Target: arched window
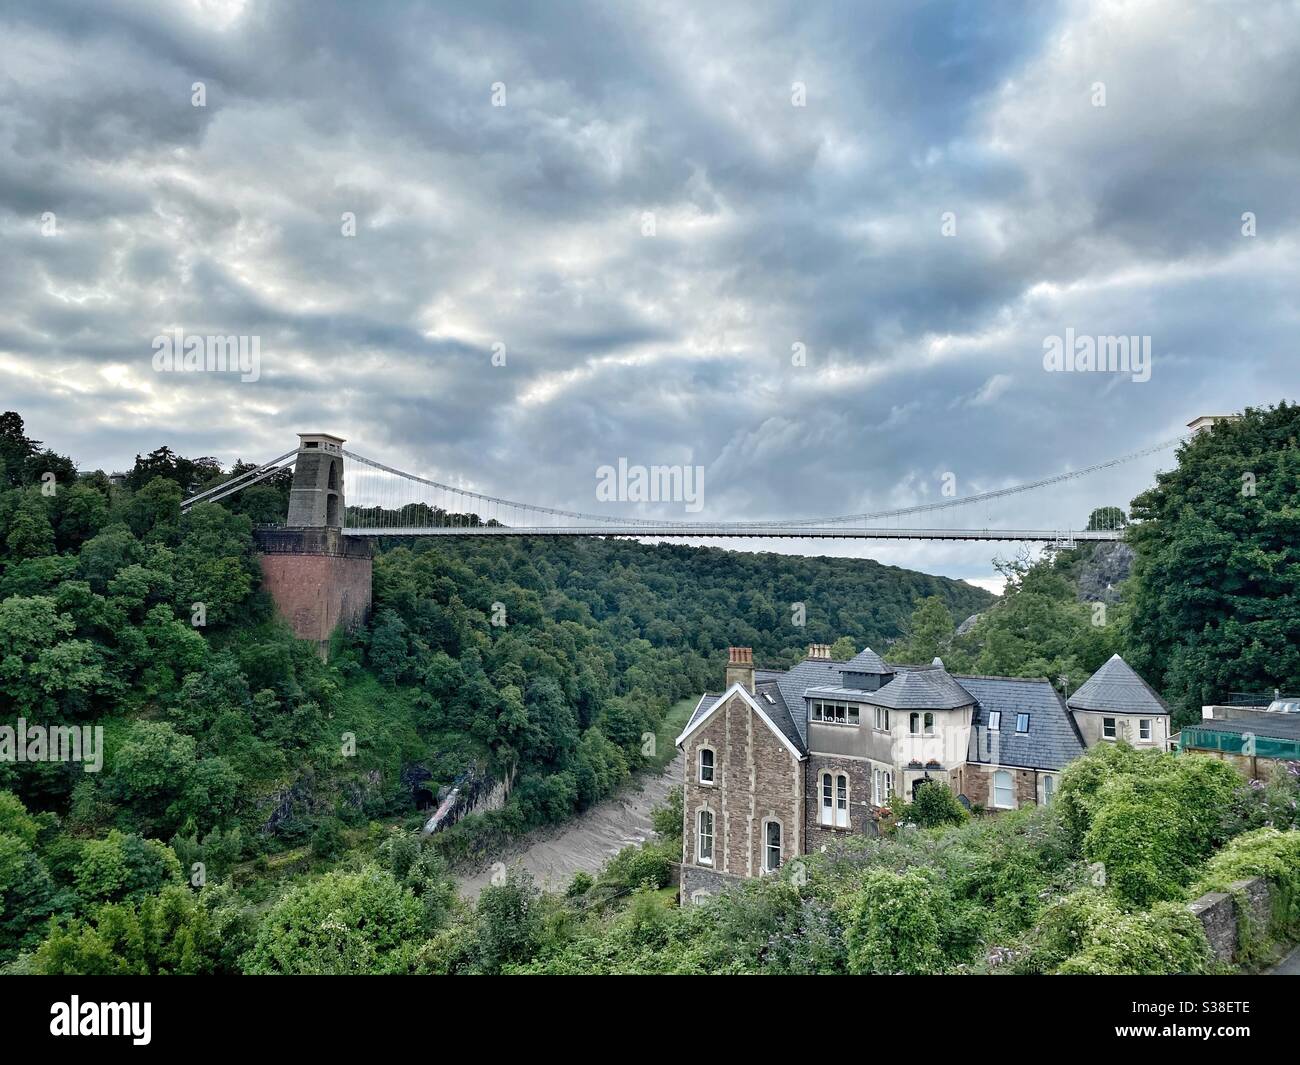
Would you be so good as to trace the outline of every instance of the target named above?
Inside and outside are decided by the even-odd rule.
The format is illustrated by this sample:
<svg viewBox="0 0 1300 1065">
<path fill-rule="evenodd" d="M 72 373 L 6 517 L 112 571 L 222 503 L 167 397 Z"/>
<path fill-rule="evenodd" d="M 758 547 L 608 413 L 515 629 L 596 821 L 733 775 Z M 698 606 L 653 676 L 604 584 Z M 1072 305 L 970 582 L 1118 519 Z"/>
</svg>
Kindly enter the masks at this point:
<svg viewBox="0 0 1300 1065">
<path fill-rule="evenodd" d="M 926 712 L 923 716 L 923 727 L 925 736 L 934 736 L 935 732 L 935 719 L 934 714 L 930 712 Z"/>
<path fill-rule="evenodd" d="M 712 893 L 706 890 L 702 889 L 693 892 L 690 897 L 693 905 L 700 905 L 706 902 L 711 897 Z"/>
<path fill-rule="evenodd" d="M 713 865 L 714 821 L 712 810 L 702 809 L 698 812 L 697 821 L 697 860 L 699 864 Z"/>
<path fill-rule="evenodd" d="M 711 748 L 703 747 L 699 749 L 699 770 L 698 779 L 700 784 L 713 784 L 715 780 L 715 753 Z"/>
<path fill-rule="evenodd" d="M 782 827 L 779 821 L 769 819 L 764 826 L 764 847 L 763 868 L 765 872 L 774 872 L 781 866 Z"/>
<path fill-rule="evenodd" d="M 1003 770 L 998 770 L 994 775 L 993 804 L 995 808 L 1006 809 L 1011 809 L 1015 807 L 1013 778 L 1010 772 Z"/>
<path fill-rule="evenodd" d="M 920 735 L 920 714 L 916 712 L 912 712 L 909 716 L 909 735 Z"/>
<path fill-rule="evenodd" d="M 849 827 L 849 782 L 847 774 L 839 773 L 823 772 L 820 777 L 821 805 L 820 823 L 824 825 L 845 828 Z"/>
</svg>

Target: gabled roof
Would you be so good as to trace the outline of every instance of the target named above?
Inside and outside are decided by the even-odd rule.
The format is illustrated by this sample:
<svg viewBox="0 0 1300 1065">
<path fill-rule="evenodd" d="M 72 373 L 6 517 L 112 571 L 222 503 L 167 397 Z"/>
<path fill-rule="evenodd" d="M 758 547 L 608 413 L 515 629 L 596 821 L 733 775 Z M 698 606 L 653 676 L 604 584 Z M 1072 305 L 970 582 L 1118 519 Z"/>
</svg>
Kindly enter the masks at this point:
<svg viewBox="0 0 1300 1065">
<path fill-rule="evenodd" d="M 1132 714 L 1168 715 L 1169 711 L 1166 704 L 1118 654 L 1114 655 L 1068 698 L 1067 705 L 1075 710 L 1109 711 Z"/>
<path fill-rule="evenodd" d="M 847 662 L 838 667 L 840 672 L 848 672 L 868 674 L 890 674 L 894 672 L 893 668 L 886 664 L 882 658 L 871 649 L 867 647 Z"/>
<path fill-rule="evenodd" d="M 1066 705 L 1046 678 L 1021 678 L 957 675 L 956 680 L 976 698 L 967 758 L 971 762 L 1043 769 L 1060 769 L 1084 753 L 1084 745 Z M 1016 733 L 1017 714 L 1029 714 L 1028 731 Z M 988 730 L 990 712 L 1000 712 L 999 728 L 996 732 Z"/>
<path fill-rule="evenodd" d="M 756 695 L 752 695 L 740 683 L 736 683 L 720 696 L 704 695 L 701 699 L 683 731 L 674 742 L 679 747 L 689 735 L 704 724 L 716 709 L 737 693 L 764 722 L 790 752 L 799 760 L 804 760 L 806 748 L 800 741 L 800 737 L 776 683 L 756 684 Z"/>
</svg>

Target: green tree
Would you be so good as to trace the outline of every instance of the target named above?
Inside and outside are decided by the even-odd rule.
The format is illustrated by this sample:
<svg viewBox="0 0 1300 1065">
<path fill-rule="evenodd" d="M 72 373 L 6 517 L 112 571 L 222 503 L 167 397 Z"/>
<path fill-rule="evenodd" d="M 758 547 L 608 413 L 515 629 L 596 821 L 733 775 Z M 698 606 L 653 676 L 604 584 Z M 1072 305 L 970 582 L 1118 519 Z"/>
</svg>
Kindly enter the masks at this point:
<svg viewBox="0 0 1300 1065">
<path fill-rule="evenodd" d="M 1107 506 L 1095 509 L 1090 514 L 1086 528 L 1090 530 L 1110 530 L 1124 528 L 1127 524 L 1127 517 L 1122 507 Z"/>
<path fill-rule="evenodd" d="M 932 870 L 923 868 L 909 869 L 899 872 L 874 867 L 866 873 L 852 904 L 845 931 L 849 970 L 852 974 L 918 974 L 942 972 L 947 964 L 951 901 Z"/>
<path fill-rule="evenodd" d="M 525 962 L 531 957 L 541 932 L 541 921 L 538 905 L 539 894 L 528 874 L 514 867 L 509 871 L 504 883 L 485 888 L 479 898 L 476 909 L 476 933 L 474 956 L 477 972 L 496 975 L 507 964 Z"/>
<path fill-rule="evenodd" d="M 38 490 L 32 489 L 23 493 L 9 527 L 5 542 L 9 553 L 15 559 L 33 558 L 53 554 L 55 549 L 54 531 L 49 518 L 49 508 L 45 499 Z"/>
<path fill-rule="evenodd" d="M 935 828 L 964 822 L 969 816 L 965 809 L 946 785 L 937 781 L 930 781 L 922 784 L 917 790 L 912 803 L 906 807 L 906 817 L 908 821 L 925 828 Z"/>
<path fill-rule="evenodd" d="M 1300 628 L 1300 422 L 1300 406 L 1283 403 L 1265 410 L 1248 409 L 1238 420 L 1222 421 L 1195 435 L 1178 450 L 1176 469 L 1156 475 L 1156 486 L 1133 501 L 1129 540 L 1136 552 L 1125 658 L 1172 702 L 1176 724 L 1191 723 L 1201 705 L 1226 701 L 1232 691 L 1300 690 L 1300 644 L 1293 637 Z"/>
<path fill-rule="evenodd" d="M 937 596 L 929 596 L 919 602 L 912 614 L 908 624 L 906 638 L 891 648 L 890 655 L 891 659 L 902 662 L 927 663 L 947 649 L 952 639 L 955 628 L 952 616 L 943 600 Z"/>
<path fill-rule="evenodd" d="M 831 645 L 831 658 L 837 661 L 847 661 L 853 658 L 857 653 L 856 643 L 851 636 L 841 636 Z"/>
<path fill-rule="evenodd" d="M 114 829 L 104 839 L 87 841 L 74 873 L 76 890 L 81 897 L 90 902 L 134 901 L 157 892 L 167 884 L 181 883 L 180 863 L 171 849 L 157 840 L 147 840 L 136 834 L 126 834 Z"/>
<path fill-rule="evenodd" d="M 238 972 L 233 968 L 231 948 L 242 945 L 244 936 L 238 916 L 212 908 L 187 887 L 172 884 L 153 894 L 132 901 L 98 906 L 87 917 L 58 920 L 33 957 L 33 971 L 42 975 L 200 975 Z"/>
<path fill-rule="evenodd" d="M 270 909 L 258 930 L 254 944 L 244 957 L 244 971 L 251 974 L 333 975 L 338 974 L 398 974 L 409 970 L 422 928 L 422 908 L 415 896 L 400 886 L 391 873 L 372 867 L 353 872 L 334 872 L 289 891 Z"/>
</svg>

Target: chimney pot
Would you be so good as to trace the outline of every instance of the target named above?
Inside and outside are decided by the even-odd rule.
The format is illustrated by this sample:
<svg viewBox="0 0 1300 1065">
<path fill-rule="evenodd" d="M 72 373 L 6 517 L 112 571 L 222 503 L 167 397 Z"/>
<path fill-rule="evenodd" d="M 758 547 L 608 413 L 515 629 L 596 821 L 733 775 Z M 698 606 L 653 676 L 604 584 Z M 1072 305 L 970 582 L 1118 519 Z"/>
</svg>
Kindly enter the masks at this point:
<svg viewBox="0 0 1300 1065">
<path fill-rule="evenodd" d="M 730 647 L 728 651 L 728 662 L 726 672 L 726 688 L 730 689 L 734 684 L 740 683 L 752 696 L 755 692 L 754 671 L 751 647 Z"/>
</svg>

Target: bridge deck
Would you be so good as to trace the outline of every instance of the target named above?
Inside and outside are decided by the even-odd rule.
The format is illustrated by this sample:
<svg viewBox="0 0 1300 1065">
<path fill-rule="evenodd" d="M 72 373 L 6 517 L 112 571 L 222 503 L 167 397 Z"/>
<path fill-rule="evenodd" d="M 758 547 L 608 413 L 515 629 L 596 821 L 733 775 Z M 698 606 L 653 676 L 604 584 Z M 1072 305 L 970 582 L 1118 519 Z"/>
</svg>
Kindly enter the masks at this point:
<svg viewBox="0 0 1300 1065">
<path fill-rule="evenodd" d="M 1042 542 L 1113 541 L 1123 539 L 1122 530 L 960 529 L 870 529 L 828 526 L 814 527 L 793 527 L 786 525 L 760 525 L 739 527 L 703 524 L 696 526 L 670 526 L 656 527 L 611 525 L 607 527 L 511 527 L 505 526 L 445 527 L 343 528 L 342 535 L 361 537 L 393 536 L 412 537 L 420 536 L 577 537 L 610 536 L 663 538 L 832 538 L 839 539 L 1001 541 Z"/>
</svg>

